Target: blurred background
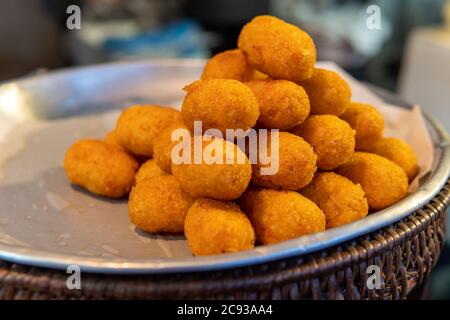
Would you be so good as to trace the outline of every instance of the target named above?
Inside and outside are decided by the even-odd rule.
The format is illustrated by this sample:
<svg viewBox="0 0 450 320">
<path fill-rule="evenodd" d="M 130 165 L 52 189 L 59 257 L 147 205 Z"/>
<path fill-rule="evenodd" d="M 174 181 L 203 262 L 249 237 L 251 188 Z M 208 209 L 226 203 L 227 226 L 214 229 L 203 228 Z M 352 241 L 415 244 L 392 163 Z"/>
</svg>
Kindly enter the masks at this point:
<svg viewBox="0 0 450 320">
<path fill-rule="evenodd" d="M 312 35 L 317 45 L 319 60 L 333 60 L 358 79 L 398 93 L 404 98 L 421 105 L 437 117 L 450 129 L 450 117 L 442 106 L 444 101 L 450 100 L 450 0 L 204 0 L 0 0 L 0 81 L 19 77 L 50 69 L 124 60 L 150 58 L 206 58 L 218 52 L 235 47 L 237 38 L 242 25 L 256 15 L 269 13 L 302 27 Z M 70 15 L 67 10 L 72 4 L 81 8 L 81 29 L 69 30 L 66 25 Z M 373 21 L 376 13 L 376 28 L 368 27 L 368 20 Z"/>
<path fill-rule="evenodd" d="M 236 47 L 237 37 L 242 26 L 254 16 L 269 13 L 301 27 L 310 33 L 317 44 L 319 60 L 329 60 L 334 61 L 358 79 L 397 93 L 405 99 L 417 103 L 438 118 L 450 130 L 450 0 L 380 0 L 376 1 L 358 0 L 0 0 L 0 82 L 52 69 L 124 60 L 155 58 L 207 58 L 218 52 Z M 427 293 L 428 298 L 450 298 L 450 251 L 445 249 L 440 263 L 433 275 Z M 69 30 L 67 26 L 67 7 L 77 5 L 81 10 L 81 29 Z M 368 26 L 367 22 L 378 11 L 380 15 L 375 28 Z"/>
</svg>

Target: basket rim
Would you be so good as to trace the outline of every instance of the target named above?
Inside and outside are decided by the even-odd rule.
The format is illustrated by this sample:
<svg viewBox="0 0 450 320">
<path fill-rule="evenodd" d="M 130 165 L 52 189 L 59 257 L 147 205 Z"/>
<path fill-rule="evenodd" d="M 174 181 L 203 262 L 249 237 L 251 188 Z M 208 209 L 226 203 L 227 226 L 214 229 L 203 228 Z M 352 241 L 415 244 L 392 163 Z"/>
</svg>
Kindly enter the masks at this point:
<svg viewBox="0 0 450 320">
<path fill-rule="evenodd" d="M 261 264 L 307 254 L 328 248 L 383 228 L 401 220 L 428 203 L 439 193 L 444 186 L 450 173 L 450 141 L 448 135 L 441 125 L 424 111 L 425 118 L 437 137 L 435 148 L 437 166 L 434 172 L 418 190 L 395 205 L 355 222 L 319 233 L 268 246 L 258 247 L 249 251 L 210 257 L 155 259 L 136 260 L 130 264 L 129 260 L 102 258 L 77 258 L 64 254 L 52 254 L 34 249 L 18 248 L 11 250 L 11 246 L 0 245 L 0 260 L 40 267 L 55 269 L 66 270 L 68 265 L 79 265 L 84 272 L 110 274 L 151 274 L 213 271 Z M 88 71 L 93 71 L 96 67 L 91 67 Z M 135 65 L 141 65 L 144 63 L 140 62 Z"/>
<path fill-rule="evenodd" d="M 308 287 L 308 283 L 313 285 L 311 297 L 318 299 L 322 290 L 320 284 L 324 280 L 328 283 L 327 288 L 331 291 L 336 290 L 338 278 L 344 276 L 344 283 L 341 288 L 348 289 L 349 299 L 356 298 L 354 289 L 358 286 L 355 281 L 365 281 L 365 272 L 357 276 L 359 268 L 365 268 L 369 262 L 383 267 L 383 258 L 387 264 L 383 269 L 391 289 L 384 288 L 379 292 L 369 292 L 369 298 L 383 297 L 387 293 L 392 293 L 391 298 L 404 298 L 418 285 L 422 282 L 431 271 L 440 255 L 440 251 L 445 240 L 445 234 L 438 230 L 438 224 L 445 230 L 446 209 L 450 201 L 450 179 L 441 192 L 428 204 L 395 224 L 345 243 L 312 254 L 244 268 L 204 273 L 188 273 L 157 275 L 102 275 L 93 273 L 84 275 L 82 291 L 69 290 L 66 285 L 67 275 L 61 271 L 0 262 L 0 285 L 4 285 L 21 298 L 28 296 L 39 296 L 47 298 L 53 294 L 59 298 L 63 297 L 67 298 L 82 297 L 99 299 L 112 298 L 166 298 L 211 297 L 218 293 L 224 295 L 234 292 L 265 292 L 271 288 L 282 286 Z M 430 226 L 435 226 L 432 232 L 427 231 Z M 423 255 L 416 256 L 421 249 Z M 412 246 L 416 247 L 413 253 Z"/>
</svg>

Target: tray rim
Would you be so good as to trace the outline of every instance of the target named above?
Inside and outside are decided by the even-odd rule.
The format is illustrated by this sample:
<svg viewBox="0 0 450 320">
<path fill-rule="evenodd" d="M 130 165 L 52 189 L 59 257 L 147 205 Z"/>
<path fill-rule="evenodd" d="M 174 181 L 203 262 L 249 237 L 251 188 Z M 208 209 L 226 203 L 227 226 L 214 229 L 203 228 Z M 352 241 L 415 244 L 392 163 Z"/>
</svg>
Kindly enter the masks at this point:
<svg viewBox="0 0 450 320">
<path fill-rule="evenodd" d="M 152 259 L 133 260 L 117 258 L 85 257 L 56 253 L 50 253 L 46 251 L 16 247 L 9 245 L 0 244 L 0 260 L 4 260 L 9 262 L 53 269 L 66 270 L 69 265 L 78 265 L 83 272 L 109 274 L 156 274 L 202 272 L 243 267 L 260 264 L 307 254 L 325 249 L 383 228 L 393 223 L 398 222 L 426 204 L 437 195 L 444 186 L 450 173 L 450 139 L 444 128 L 429 114 L 423 112 L 428 125 L 434 130 L 438 140 L 435 147 L 441 150 L 441 155 L 434 172 L 428 180 L 418 190 L 395 205 L 355 222 L 319 233 L 294 239 L 277 244 L 257 247 L 251 250 L 236 253 L 203 257 Z M 197 60 L 149 60 L 130 62 L 111 63 L 78 68 L 70 68 L 9 82 L 10 83 L 25 81 L 37 81 L 37 78 L 79 71 L 87 68 L 92 69 L 118 65 L 133 67 L 144 64 L 191 66 L 195 69 L 203 64 Z"/>
</svg>

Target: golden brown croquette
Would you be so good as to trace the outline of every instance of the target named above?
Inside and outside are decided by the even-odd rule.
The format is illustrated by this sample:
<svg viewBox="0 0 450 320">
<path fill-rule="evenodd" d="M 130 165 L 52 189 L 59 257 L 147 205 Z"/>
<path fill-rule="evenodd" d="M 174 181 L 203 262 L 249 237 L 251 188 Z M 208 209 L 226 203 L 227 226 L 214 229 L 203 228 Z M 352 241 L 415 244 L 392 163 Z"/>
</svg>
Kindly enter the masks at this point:
<svg viewBox="0 0 450 320">
<path fill-rule="evenodd" d="M 418 165 L 416 156 L 411 146 L 402 140 L 397 138 L 383 138 L 373 144 L 368 146 L 367 148 L 363 148 L 365 152 L 373 153 L 377 154 L 388 159 L 392 161 L 404 169 L 410 181 L 417 175 L 418 169 Z"/>
<path fill-rule="evenodd" d="M 363 150 L 366 146 L 370 145 L 379 140 L 383 137 L 384 125 L 384 120 L 381 114 L 371 105 L 360 103 L 351 103 L 344 114 L 340 115 L 342 119 L 349 123 L 352 128 L 356 131 L 356 150 Z"/>
<path fill-rule="evenodd" d="M 151 105 L 137 105 L 125 109 L 120 116 L 117 122 L 115 131 L 119 144 L 132 154 L 150 157 L 153 155 L 153 146 L 156 138 L 162 129 L 172 124 L 178 123 L 182 125 L 183 121 L 180 112 L 171 108 Z"/>
<path fill-rule="evenodd" d="M 285 191 L 269 189 L 249 189 L 240 199 L 239 204 L 249 217 L 255 231 L 257 241 L 262 244 L 272 244 L 309 234 L 324 231 L 326 226 L 326 222 L 325 215 L 315 203 L 305 197 L 294 191 Z"/>
<path fill-rule="evenodd" d="M 210 140 L 204 137 L 198 137 L 201 138 L 202 150 L 195 149 L 195 138 L 191 139 L 191 155 L 189 163 L 172 163 L 172 173 L 177 179 L 184 190 L 192 195 L 196 197 L 207 197 L 222 200 L 232 200 L 238 198 L 246 189 L 250 181 L 252 169 L 248 158 L 236 145 L 232 143 L 219 138 L 211 138 Z M 195 163 L 194 160 L 200 156 L 200 163 Z"/>
<path fill-rule="evenodd" d="M 172 140 L 172 134 L 177 130 L 182 129 L 188 130 L 184 124 L 178 124 L 176 125 L 172 125 L 162 130 L 155 140 L 154 145 L 154 151 L 153 158 L 158 166 L 168 173 L 171 173 L 171 163 L 172 165 L 171 156 L 172 150 L 174 146 L 178 144 L 179 140 Z"/>
<path fill-rule="evenodd" d="M 155 177 L 141 181 L 134 186 L 131 192 L 128 205 L 129 213 L 129 217 L 132 223 L 141 230 L 152 233 L 183 233 L 184 229 L 184 222 L 188 210 L 194 200 L 194 198 L 184 191 L 180 186 L 177 180 L 171 175 L 166 175 Z"/>
<path fill-rule="evenodd" d="M 212 129 L 217 129 L 226 135 L 226 129 L 241 129 L 245 131 L 255 125 L 259 115 L 259 105 L 257 100 L 250 88 L 237 80 L 223 79 L 210 79 L 212 80 L 198 81 L 193 83 L 185 88 L 188 92 L 183 102 L 181 114 L 187 127 L 192 131 L 194 127 L 194 121 L 202 121 L 202 126 L 203 130 Z"/>
<path fill-rule="evenodd" d="M 239 49 L 232 49 L 214 55 L 206 64 L 202 73 L 201 80 L 218 79 L 234 79 L 242 82 L 254 79 L 265 79 L 268 77 L 250 66 L 244 53 Z"/>
<path fill-rule="evenodd" d="M 311 37 L 305 32 L 299 28 L 282 20 L 272 16 L 264 15 L 266 16 L 257 16 L 244 26 L 239 36 L 238 42 L 238 46 L 247 56 L 250 65 L 266 74 L 273 79 L 283 79 L 298 82 L 310 78 L 313 73 L 316 60 L 316 47 Z"/>
<path fill-rule="evenodd" d="M 190 208 L 187 214 L 185 222 L 185 235 L 192 253 L 196 256 L 212 255 L 216 254 L 229 253 L 252 249 L 254 247 L 255 237 L 254 231 L 250 222 L 246 215 L 241 211 L 237 205 L 231 202 L 225 202 L 204 198 L 200 198 L 195 201 Z"/>
<path fill-rule="evenodd" d="M 116 134 L 114 130 L 112 130 L 107 133 L 104 138 L 104 142 L 106 142 L 117 146 L 124 150 L 122 146 L 119 143 Z"/>
<path fill-rule="evenodd" d="M 311 145 L 317 155 L 317 165 L 320 170 L 332 170 L 345 163 L 350 159 L 355 149 L 355 132 L 348 123 L 333 115 L 318 115 L 316 116 L 311 116 L 301 125 L 292 130 L 293 133 L 301 137 Z"/>
<path fill-rule="evenodd" d="M 85 139 L 78 141 L 71 146 L 65 155 L 64 164 L 65 170 L 70 181 L 74 184 L 82 187 L 95 194 L 113 198 L 119 198 L 128 194 L 133 186 L 136 172 L 139 166 L 135 159 L 122 150 L 123 149 L 115 145 L 98 140 Z"/>
<path fill-rule="evenodd" d="M 351 89 L 347 82 L 338 74 L 332 71 L 318 68 L 315 68 L 313 76 L 309 79 L 305 80 L 300 83 L 308 94 L 311 106 L 311 114 L 317 115 L 326 114 L 330 114 L 338 116 L 342 115 L 350 104 L 352 95 Z"/>
<path fill-rule="evenodd" d="M 143 164 L 141 166 L 136 174 L 135 179 L 135 184 L 139 183 L 144 180 L 153 178 L 154 177 L 165 175 L 168 175 L 168 173 L 159 167 L 156 163 L 154 159 L 149 159 Z"/>
<path fill-rule="evenodd" d="M 259 104 L 260 116 L 258 120 L 259 126 L 270 129 L 289 130 L 300 124 L 308 117 L 310 110 L 309 99 L 304 89 L 298 85 L 290 81 L 284 80 L 273 80 L 259 81 L 255 80 L 244 83 L 248 85 L 258 100 Z"/>
<path fill-rule="evenodd" d="M 312 201 L 322 210 L 326 217 L 326 222 L 327 228 L 331 228 L 339 226 L 364 218 L 368 213 L 368 204 L 363 190 L 359 184 L 355 184 L 348 179 L 333 172 L 321 172 L 316 174 L 312 182 L 306 187 L 299 192 Z"/>
<path fill-rule="evenodd" d="M 407 195 L 408 187 L 408 179 L 404 170 L 393 162 L 385 158 L 375 154 L 360 152 L 355 152 L 350 161 L 338 168 L 337 173 L 346 177 L 354 183 L 360 184 L 365 193 L 370 209 L 374 211 L 381 210 L 398 202 Z"/>
<path fill-rule="evenodd" d="M 269 163 L 264 164 L 259 156 L 257 163 L 252 165 L 252 183 L 258 186 L 280 189 L 291 190 L 298 190 L 310 183 L 317 169 L 316 165 L 317 157 L 312 148 L 304 139 L 293 134 L 285 132 L 279 132 L 278 143 L 278 149 L 273 147 L 273 142 L 269 133 L 266 154 L 274 156 Z M 271 167 L 275 168 L 277 167 L 274 163 L 278 164 L 278 169 L 274 172 L 264 173 L 262 169 Z"/>
</svg>

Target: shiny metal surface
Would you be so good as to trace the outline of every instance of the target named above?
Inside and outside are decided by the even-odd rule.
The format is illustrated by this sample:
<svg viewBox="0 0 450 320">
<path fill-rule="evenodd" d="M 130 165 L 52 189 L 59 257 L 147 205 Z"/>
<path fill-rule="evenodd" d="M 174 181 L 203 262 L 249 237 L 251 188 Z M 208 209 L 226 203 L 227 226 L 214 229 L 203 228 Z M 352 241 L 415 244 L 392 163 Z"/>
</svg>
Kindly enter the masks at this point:
<svg viewBox="0 0 450 320">
<path fill-rule="evenodd" d="M 59 191 L 79 201 L 93 201 L 97 207 L 91 210 L 86 202 L 86 210 L 90 210 L 90 220 L 84 216 L 67 218 L 72 212 L 64 212 L 64 218 L 54 213 L 38 212 L 44 219 L 29 219 L 18 208 L 26 208 L 24 202 L 37 201 L 44 196 L 49 196 L 48 192 L 40 194 L 36 186 L 42 178 L 29 178 L 28 167 L 34 170 L 34 164 L 28 159 L 35 157 L 45 168 L 45 163 L 52 161 L 57 164 L 65 146 L 71 139 L 54 138 L 68 132 L 76 132 L 77 128 L 84 133 L 98 134 L 102 130 L 95 131 L 99 123 L 97 118 L 83 117 L 72 120 L 73 115 L 85 115 L 122 107 L 135 102 L 150 102 L 170 105 L 183 97 L 182 87 L 199 76 L 203 61 L 150 61 L 146 62 L 112 64 L 55 72 L 7 83 L 0 86 L 0 114 L 5 114 L 26 124 L 37 119 L 45 122 L 46 133 L 32 134 L 39 137 L 22 155 L 11 160 L 6 172 L 6 178 L 0 181 L 0 259 L 23 264 L 52 268 L 64 269 L 69 265 L 79 265 L 82 271 L 100 273 L 162 273 L 204 271 L 251 265 L 309 253 L 323 249 L 384 227 L 400 220 L 425 204 L 439 192 L 450 174 L 450 148 L 448 135 L 436 121 L 427 116 L 428 127 L 435 146 L 435 160 L 433 173 L 422 180 L 419 190 L 392 207 L 368 216 L 364 219 L 338 228 L 269 246 L 261 246 L 249 251 L 210 257 L 190 257 L 182 238 L 146 237 L 140 247 L 137 243 L 126 243 L 129 236 L 121 225 L 126 219 L 126 203 L 95 199 L 77 190 L 69 189 L 60 169 L 46 171 L 45 181 L 54 192 Z M 88 255 L 80 251 L 80 247 L 92 245 L 93 241 L 102 241 L 106 238 L 120 238 L 123 233 L 124 252 L 102 245 L 111 255 Z M 168 240 L 173 249 L 182 252 L 179 256 L 163 257 L 160 253 L 144 252 L 145 248 Z M 72 238 L 51 246 L 45 246 L 48 234 L 67 236 L 68 231 L 59 229 L 70 229 Z M 101 207 L 110 211 L 111 226 L 99 227 L 100 220 L 103 226 L 108 223 L 108 216 L 100 216 Z M 2 232 L 5 239 L 12 234 L 23 237 L 21 241 L 15 242 L 1 241 Z M 397 99 L 380 91 L 382 97 L 398 104 Z M 46 150 L 47 156 L 42 155 L 42 146 L 50 144 L 54 146 Z M 2 230 L 2 219 L 9 219 Z M 24 172 L 17 173 L 22 167 Z M 97 234 L 89 238 L 93 232 Z"/>
</svg>

